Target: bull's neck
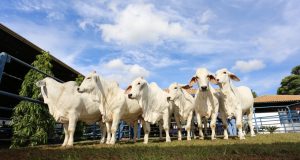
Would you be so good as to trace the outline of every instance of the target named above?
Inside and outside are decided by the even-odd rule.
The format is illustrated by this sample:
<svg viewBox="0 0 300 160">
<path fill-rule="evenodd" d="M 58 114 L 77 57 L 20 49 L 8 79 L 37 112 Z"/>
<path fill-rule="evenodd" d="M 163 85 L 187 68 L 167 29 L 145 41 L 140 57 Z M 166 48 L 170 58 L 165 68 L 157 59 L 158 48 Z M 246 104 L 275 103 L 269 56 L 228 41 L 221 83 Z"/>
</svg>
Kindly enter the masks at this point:
<svg viewBox="0 0 300 160">
<path fill-rule="evenodd" d="M 233 87 L 230 81 L 226 83 L 223 83 L 219 84 L 221 91 L 223 94 L 227 95 L 231 92 L 233 92 Z"/>
<path fill-rule="evenodd" d="M 142 104 L 140 104 L 144 107 L 143 108 L 147 106 L 148 106 L 149 101 L 150 99 L 149 100 L 150 96 L 152 99 L 151 93 L 152 95 L 151 88 L 150 90 L 147 83 L 145 84 L 143 85 L 145 85 L 142 90 L 142 93 L 140 97 L 140 100 Z"/>
<path fill-rule="evenodd" d="M 108 92 L 110 88 L 109 89 L 110 86 L 106 80 L 100 77 L 99 76 L 100 82 L 99 84 L 98 82 L 98 86 L 101 92 L 101 94 L 106 95 L 107 95 Z"/>
</svg>

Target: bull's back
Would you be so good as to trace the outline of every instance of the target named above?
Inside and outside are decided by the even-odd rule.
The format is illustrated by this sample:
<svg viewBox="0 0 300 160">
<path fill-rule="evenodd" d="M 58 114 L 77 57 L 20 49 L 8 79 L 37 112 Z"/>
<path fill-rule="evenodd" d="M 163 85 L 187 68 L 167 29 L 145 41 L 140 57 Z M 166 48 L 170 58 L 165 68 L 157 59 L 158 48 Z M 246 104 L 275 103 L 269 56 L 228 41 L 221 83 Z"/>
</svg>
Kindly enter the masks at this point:
<svg viewBox="0 0 300 160">
<path fill-rule="evenodd" d="M 242 108 L 243 112 L 244 112 L 248 111 L 252 106 L 253 108 L 254 100 L 253 96 L 251 90 L 251 89 L 245 86 L 241 86 L 237 88 L 240 94 L 240 95 L 242 102 Z"/>
</svg>

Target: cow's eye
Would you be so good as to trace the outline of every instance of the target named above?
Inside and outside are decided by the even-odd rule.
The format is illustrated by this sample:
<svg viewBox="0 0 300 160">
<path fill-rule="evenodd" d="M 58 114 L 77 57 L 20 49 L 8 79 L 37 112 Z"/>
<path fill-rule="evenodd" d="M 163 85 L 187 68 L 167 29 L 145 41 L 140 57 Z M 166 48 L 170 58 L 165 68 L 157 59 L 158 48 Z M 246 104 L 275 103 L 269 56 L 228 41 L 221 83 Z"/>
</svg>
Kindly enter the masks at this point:
<svg viewBox="0 0 300 160">
<path fill-rule="evenodd" d="M 139 83 L 136 84 L 140 85 L 140 81 Z"/>
<path fill-rule="evenodd" d="M 174 87 L 174 89 L 177 89 L 177 87 Z"/>
<path fill-rule="evenodd" d="M 225 74 L 226 74 L 226 72 L 222 72 Z"/>
<path fill-rule="evenodd" d="M 89 77 L 86 79 L 91 79 L 91 77 Z"/>
</svg>

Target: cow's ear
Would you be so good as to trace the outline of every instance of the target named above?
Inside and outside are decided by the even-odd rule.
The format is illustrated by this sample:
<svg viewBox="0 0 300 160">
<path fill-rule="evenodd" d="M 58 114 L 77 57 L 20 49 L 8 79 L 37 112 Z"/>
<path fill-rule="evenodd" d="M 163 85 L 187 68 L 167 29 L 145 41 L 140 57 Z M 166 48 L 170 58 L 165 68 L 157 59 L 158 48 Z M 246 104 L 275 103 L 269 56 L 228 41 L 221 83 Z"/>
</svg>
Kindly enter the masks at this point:
<svg viewBox="0 0 300 160">
<path fill-rule="evenodd" d="M 198 80 L 198 78 L 199 77 L 196 76 L 192 77 L 192 78 L 189 83 L 189 86 L 193 86 Z"/>
<path fill-rule="evenodd" d="M 42 96 L 48 98 L 48 94 L 46 85 L 45 85 L 41 87 L 41 92 Z"/>
<path fill-rule="evenodd" d="M 125 94 L 127 94 L 131 91 L 132 87 L 131 84 L 130 87 L 129 85 L 125 91 Z"/>
<path fill-rule="evenodd" d="M 42 80 L 41 80 L 37 82 L 36 81 L 36 86 L 39 87 L 45 86 L 46 84 L 46 82 Z"/>
<path fill-rule="evenodd" d="M 99 76 L 95 76 L 97 77 L 95 79 L 96 83 L 100 82 Z"/>
<path fill-rule="evenodd" d="M 146 83 L 143 83 L 140 88 L 141 91 L 146 85 Z"/>
<path fill-rule="evenodd" d="M 240 81 L 240 80 L 235 74 L 231 73 L 229 73 L 230 80 L 231 79 L 235 81 Z"/>
<path fill-rule="evenodd" d="M 211 75 L 209 75 L 207 76 L 209 81 L 214 84 L 218 84 L 217 80 L 216 80 L 215 76 Z"/>
<path fill-rule="evenodd" d="M 189 89 L 193 87 L 189 85 L 184 85 L 180 87 L 184 89 Z"/>
</svg>

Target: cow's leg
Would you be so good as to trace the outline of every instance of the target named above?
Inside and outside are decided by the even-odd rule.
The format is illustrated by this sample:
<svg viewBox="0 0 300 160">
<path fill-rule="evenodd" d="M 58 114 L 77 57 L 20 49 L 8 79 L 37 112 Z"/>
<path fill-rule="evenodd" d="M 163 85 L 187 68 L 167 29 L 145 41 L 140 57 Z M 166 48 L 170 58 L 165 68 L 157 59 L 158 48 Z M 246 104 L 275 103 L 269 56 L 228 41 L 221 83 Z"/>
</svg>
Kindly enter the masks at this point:
<svg viewBox="0 0 300 160">
<path fill-rule="evenodd" d="M 216 122 L 217 116 L 215 113 L 212 113 L 211 118 L 210 127 L 212 132 L 211 136 L 211 140 L 215 140 L 216 138 L 215 130 L 216 126 Z"/>
<path fill-rule="evenodd" d="M 159 139 L 160 141 L 164 138 L 162 136 L 163 126 L 163 120 L 161 120 L 158 122 L 159 128 Z"/>
<path fill-rule="evenodd" d="M 110 144 L 115 144 L 116 138 L 116 131 L 117 131 L 120 120 L 120 119 L 119 115 L 121 115 L 117 113 L 113 115 L 113 121 L 111 126 L 111 130 L 112 136 L 110 142 Z"/>
<path fill-rule="evenodd" d="M 207 127 L 208 120 L 205 116 L 204 118 L 203 124 L 204 126 L 204 136 L 208 136 Z"/>
<path fill-rule="evenodd" d="M 100 127 L 102 134 L 102 136 L 100 142 L 101 144 L 105 143 L 106 133 L 107 133 L 105 124 L 103 122 L 99 122 Z"/>
<path fill-rule="evenodd" d="M 150 123 L 143 120 L 142 121 L 144 132 L 144 144 L 147 144 L 148 142 L 149 135 L 150 131 Z"/>
<path fill-rule="evenodd" d="M 224 138 L 222 138 L 227 140 L 228 138 L 228 130 L 227 132 L 228 126 L 227 117 L 226 116 L 222 114 L 221 117 L 223 126 L 224 134 Z"/>
<path fill-rule="evenodd" d="M 107 137 L 106 144 L 109 144 L 111 139 L 111 122 L 106 122 L 105 125 L 106 123 Z"/>
<path fill-rule="evenodd" d="M 178 132 L 178 140 L 181 141 L 182 139 L 182 134 L 181 133 L 182 129 L 180 121 L 180 117 L 178 116 L 181 116 L 177 113 L 174 114 L 174 115 L 177 126 Z"/>
<path fill-rule="evenodd" d="M 68 123 L 64 123 L 66 124 L 63 124 L 64 132 L 65 135 L 63 145 L 62 143 L 62 147 L 65 147 L 67 145 L 69 137 L 68 127 Z"/>
<path fill-rule="evenodd" d="M 70 117 L 69 120 L 68 131 L 69 135 L 69 139 L 67 143 L 67 146 L 73 146 L 74 137 L 74 133 L 76 128 L 77 118 L 75 117 Z"/>
<path fill-rule="evenodd" d="M 251 107 L 247 113 L 246 112 L 248 119 L 248 123 L 250 130 L 251 136 L 255 136 L 254 128 L 252 118 L 253 120 L 253 107 Z"/>
<path fill-rule="evenodd" d="M 201 117 L 199 113 L 196 113 L 198 126 L 199 130 L 199 139 L 203 140 L 204 138 L 203 131 L 202 130 L 203 128 L 202 121 Z"/>
<path fill-rule="evenodd" d="M 238 114 L 234 117 L 236 117 L 236 125 L 238 129 L 238 136 L 240 140 L 245 139 L 242 129 L 242 113 L 241 113 L 239 114 Z"/>
<path fill-rule="evenodd" d="M 193 112 L 191 112 L 188 117 L 187 120 L 186 128 L 187 132 L 187 140 L 190 141 L 191 139 L 191 125 L 193 114 Z"/>
<path fill-rule="evenodd" d="M 164 122 L 163 126 L 166 134 L 166 142 L 171 142 L 171 139 L 169 133 L 169 123 L 170 119 L 169 115 L 169 111 L 166 111 L 168 112 L 164 114 L 163 117 L 163 124 Z"/>
<path fill-rule="evenodd" d="M 134 129 L 133 142 L 136 142 L 138 131 L 138 121 L 137 119 L 134 123 Z"/>
</svg>

